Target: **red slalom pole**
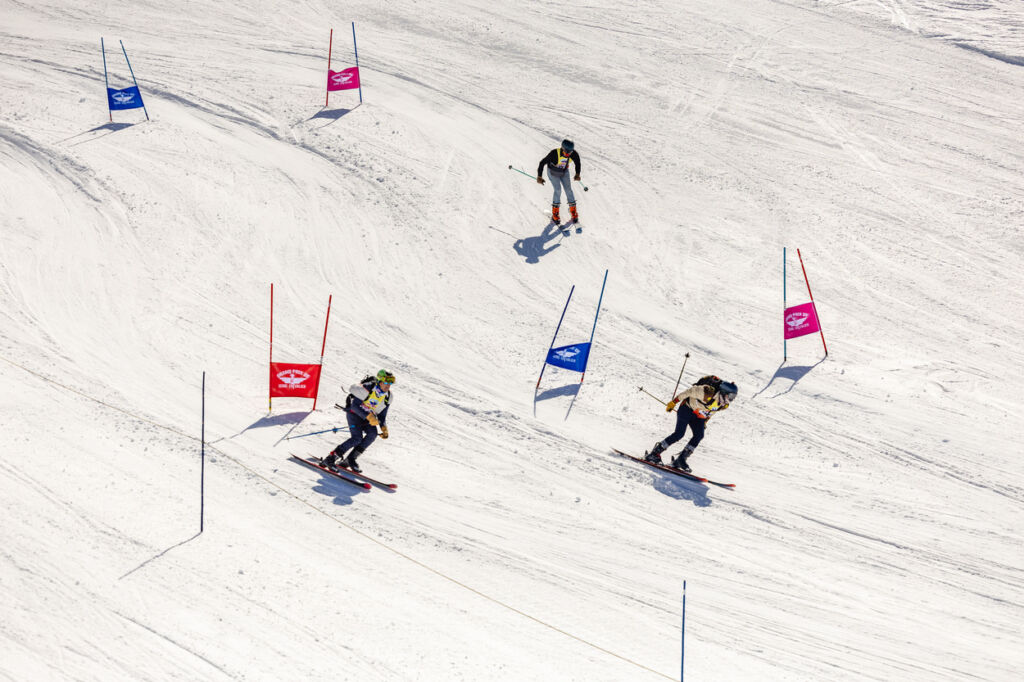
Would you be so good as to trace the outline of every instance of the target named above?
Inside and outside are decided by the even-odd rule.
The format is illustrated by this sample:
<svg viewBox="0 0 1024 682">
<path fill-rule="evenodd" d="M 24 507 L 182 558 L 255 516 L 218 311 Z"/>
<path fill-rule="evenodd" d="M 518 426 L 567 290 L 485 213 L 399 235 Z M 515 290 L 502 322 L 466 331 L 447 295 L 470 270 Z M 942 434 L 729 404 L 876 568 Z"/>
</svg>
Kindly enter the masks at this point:
<svg viewBox="0 0 1024 682">
<path fill-rule="evenodd" d="M 271 282 L 270 307 L 270 356 L 269 361 L 272 366 L 273 329 L 273 290 L 274 286 Z M 268 412 L 272 411 L 272 379 L 268 379 Z M 272 368 L 268 366 L 268 372 L 272 372 Z"/>
<path fill-rule="evenodd" d="M 329 46 L 328 69 L 328 82 L 326 95 L 325 100 L 325 109 L 328 105 L 329 101 L 329 91 L 331 56 L 333 41 L 333 27 L 330 31 Z"/>
<path fill-rule="evenodd" d="M 820 319 L 820 315 L 818 315 L 809 283 L 809 279 L 807 277 L 806 272 L 799 247 L 797 251 L 803 273 L 811 302 L 814 307 L 815 315 L 817 320 L 826 358 L 828 355 L 827 346 L 824 338 L 823 331 Z"/>
<path fill-rule="evenodd" d="M 320 378 L 322 378 L 322 368 L 326 342 L 326 339 L 329 321 L 331 306 L 333 295 L 329 295 L 329 300 L 326 319 L 325 322 L 325 328 L 320 359 L 320 363 L 321 371 Z M 319 381 L 318 377 L 317 386 L 317 393 L 314 398 L 313 410 L 315 410 L 318 397 Z"/>
</svg>

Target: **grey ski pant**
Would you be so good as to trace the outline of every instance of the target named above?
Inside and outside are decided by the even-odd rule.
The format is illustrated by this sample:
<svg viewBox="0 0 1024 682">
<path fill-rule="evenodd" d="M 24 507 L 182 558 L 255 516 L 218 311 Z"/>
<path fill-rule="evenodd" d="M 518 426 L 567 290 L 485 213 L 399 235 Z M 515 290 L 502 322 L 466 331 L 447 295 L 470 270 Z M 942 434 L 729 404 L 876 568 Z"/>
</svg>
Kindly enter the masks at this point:
<svg viewBox="0 0 1024 682">
<path fill-rule="evenodd" d="M 567 200 L 570 205 L 575 205 L 576 203 L 571 184 L 572 177 L 567 169 L 564 173 L 559 173 L 555 172 L 549 167 L 547 170 L 548 178 L 552 185 L 553 189 L 553 194 L 552 205 L 560 205 L 561 201 L 561 194 L 564 187 Z"/>
</svg>

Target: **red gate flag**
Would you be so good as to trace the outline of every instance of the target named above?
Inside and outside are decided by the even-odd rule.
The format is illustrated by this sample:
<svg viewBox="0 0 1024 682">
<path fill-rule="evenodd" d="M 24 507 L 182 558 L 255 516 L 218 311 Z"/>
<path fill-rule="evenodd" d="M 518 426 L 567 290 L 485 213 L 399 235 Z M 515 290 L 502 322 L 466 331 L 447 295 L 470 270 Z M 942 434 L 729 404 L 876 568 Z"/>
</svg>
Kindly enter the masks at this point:
<svg viewBox="0 0 1024 682">
<path fill-rule="evenodd" d="M 790 339 L 817 332 L 821 329 L 817 319 L 815 307 L 813 301 L 799 305 L 786 308 L 784 312 L 784 339 Z"/>
<path fill-rule="evenodd" d="M 328 83 L 327 87 L 328 91 L 336 91 L 360 88 L 359 67 L 351 67 L 338 71 L 328 70 Z"/>
<path fill-rule="evenodd" d="M 270 397 L 295 397 L 316 399 L 321 372 L 321 364 L 307 364 L 272 362 L 270 366 Z"/>
</svg>

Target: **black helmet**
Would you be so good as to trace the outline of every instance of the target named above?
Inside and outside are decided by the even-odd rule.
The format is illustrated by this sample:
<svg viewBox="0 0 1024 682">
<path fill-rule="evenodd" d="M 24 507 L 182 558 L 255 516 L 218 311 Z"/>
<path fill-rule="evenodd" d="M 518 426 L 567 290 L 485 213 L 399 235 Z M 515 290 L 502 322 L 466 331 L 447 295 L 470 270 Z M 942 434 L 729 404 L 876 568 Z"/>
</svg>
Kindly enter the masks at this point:
<svg viewBox="0 0 1024 682">
<path fill-rule="evenodd" d="M 572 140 L 568 139 L 563 139 L 560 146 L 563 151 L 567 154 L 571 154 L 574 150 L 574 144 Z"/>
<path fill-rule="evenodd" d="M 738 392 L 738 388 L 735 383 L 722 381 L 718 389 L 718 394 L 719 402 L 726 404 L 731 403 L 736 397 Z"/>
</svg>

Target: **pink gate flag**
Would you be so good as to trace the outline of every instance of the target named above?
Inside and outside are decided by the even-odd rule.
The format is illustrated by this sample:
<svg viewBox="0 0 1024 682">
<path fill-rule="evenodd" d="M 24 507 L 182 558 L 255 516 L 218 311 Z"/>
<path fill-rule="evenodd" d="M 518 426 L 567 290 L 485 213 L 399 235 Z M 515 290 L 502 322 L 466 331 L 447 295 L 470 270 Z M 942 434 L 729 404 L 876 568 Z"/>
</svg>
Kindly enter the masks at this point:
<svg viewBox="0 0 1024 682">
<path fill-rule="evenodd" d="M 351 67 L 338 71 L 328 70 L 328 84 L 327 91 L 333 91 L 355 89 L 360 87 L 359 67 Z"/>
<path fill-rule="evenodd" d="M 817 332 L 820 328 L 817 318 L 814 301 L 784 309 L 784 339 L 790 339 Z"/>
</svg>

